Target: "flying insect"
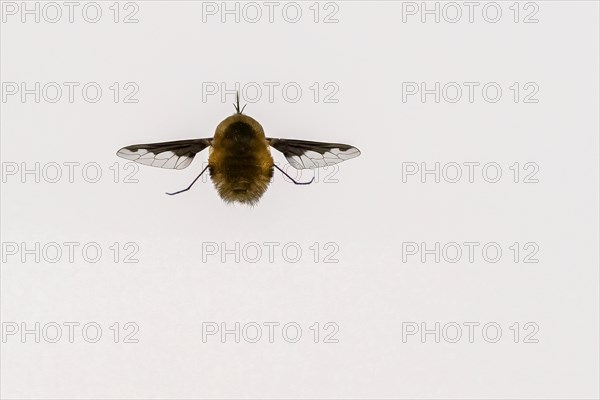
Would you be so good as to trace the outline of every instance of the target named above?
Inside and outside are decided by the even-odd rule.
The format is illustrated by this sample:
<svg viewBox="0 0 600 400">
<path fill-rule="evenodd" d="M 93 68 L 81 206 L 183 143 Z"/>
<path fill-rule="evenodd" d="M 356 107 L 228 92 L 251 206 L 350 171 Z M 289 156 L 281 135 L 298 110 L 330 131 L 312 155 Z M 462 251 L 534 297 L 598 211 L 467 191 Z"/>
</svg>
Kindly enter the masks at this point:
<svg viewBox="0 0 600 400">
<path fill-rule="evenodd" d="M 145 165 L 169 169 L 183 169 L 189 166 L 197 153 L 209 148 L 208 164 L 186 189 L 166 194 L 174 195 L 188 191 L 208 168 L 210 176 L 219 195 L 226 203 L 237 202 L 253 205 L 257 203 L 266 190 L 273 176 L 275 167 L 297 185 L 306 185 L 312 183 L 314 176 L 309 182 L 298 182 L 273 162 L 269 146 L 283 153 L 290 165 L 297 169 L 312 169 L 333 165 L 360 155 L 360 151 L 352 145 L 266 137 L 262 126 L 253 118 L 243 113 L 245 106 L 240 110 L 238 94 L 234 105 L 236 112 L 219 123 L 212 138 L 205 138 L 146 144 L 137 144 L 121 148 L 116 154 L 121 157 Z"/>
</svg>

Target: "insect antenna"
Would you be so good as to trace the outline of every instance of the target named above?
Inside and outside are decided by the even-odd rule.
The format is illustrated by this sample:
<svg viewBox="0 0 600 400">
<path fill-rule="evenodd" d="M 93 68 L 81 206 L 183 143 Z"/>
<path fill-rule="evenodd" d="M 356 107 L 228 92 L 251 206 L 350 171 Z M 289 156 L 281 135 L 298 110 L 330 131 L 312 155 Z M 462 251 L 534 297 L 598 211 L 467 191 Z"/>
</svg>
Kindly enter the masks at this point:
<svg viewBox="0 0 600 400">
<path fill-rule="evenodd" d="M 239 92 L 240 91 L 236 92 L 236 102 L 237 103 L 233 104 L 237 114 L 242 114 L 244 110 L 247 105 L 247 104 L 242 107 L 240 111 L 239 98 Z"/>
</svg>

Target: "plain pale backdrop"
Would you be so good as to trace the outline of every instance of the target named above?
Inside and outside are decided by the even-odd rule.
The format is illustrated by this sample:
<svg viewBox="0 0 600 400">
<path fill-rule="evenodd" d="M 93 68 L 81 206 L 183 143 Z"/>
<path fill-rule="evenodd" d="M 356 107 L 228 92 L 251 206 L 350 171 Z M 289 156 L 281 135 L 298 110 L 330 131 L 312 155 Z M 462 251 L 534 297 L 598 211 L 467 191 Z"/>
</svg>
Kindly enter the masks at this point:
<svg viewBox="0 0 600 400">
<path fill-rule="evenodd" d="M 77 175 L 74 182 L 38 183 L 10 175 L 2 185 L 2 243 L 98 242 L 105 252 L 100 262 L 21 262 L 18 256 L 7 256 L 1 271 L 2 322 L 98 322 L 105 335 L 96 345 L 81 340 L 37 343 L 11 335 L 1 347 L 2 398 L 467 398 L 598 398 L 598 210 L 599 8 L 597 2 L 537 2 L 539 24 L 513 23 L 508 3 L 502 3 L 503 17 L 497 24 L 485 22 L 479 12 L 474 23 L 420 22 L 418 15 L 403 23 L 401 2 L 339 2 L 338 23 L 314 23 L 306 2 L 302 21 L 290 24 L 277 15 L 274 23 L 222 22 L 216 16 L 203 23 L 201 2 L 138 1 L 137 24 L 114 23 L 106 2 L 101 22 L 22 23 L 12 16 L 1 27 L 1 81 L 6 82 L 98 82 L 104 90 L 101 101 L 21 102 L 14 96 L 2 102 L 1 153 L 2 163 L 96 162 L 104 169 L 101 181 L 91 185 Z M 141 166 L 132 184 L 112 182 L 110 165 L 127 163 L 115 155 L 116 149 L 129 144 L 212 136 L 217 123 L 233 112 L 233 96 L 202 99 L 202 82 L 280 82 L 296 82 L 304 89 L 301 100 L 293 104 L 280 96 L 248 104 L 245 112 L 260 121 L 269 136 L 354 144 L 363 154 L 338 166 L 336 182 L 297 187 L 277 176 L 256 208 L 224 205 L 209 180 L 174 198 L 163 193 L 184 188 L 199 172 L 208 154 L 202 152 L 186 170 L 174 171 Z M 402 102 L 402 82 L 498 82 L 505 91 L 500 102 Z M 461 162 L 500 163 L 504 177 L 498 182 L 421 183 L 417 177 L 402 183 L 402 162 Z M 500 262 L 420 262 L 418 256 L 402 263 L 402 242 L 470 242 L 500 242 L 504 253 Z M 296 345 L 281 339 L 222 343 L 216 336 L 202 343 L 202 323 L 298 322 L 304 333 Z M 498 344 L 481 339 L 421 343 L 417 335 L 402 343 L 402 323 L 497 322 L 504 331 Z M 203 242 L 229 245 L 271 242 L 299 244 L 304 254 L 298 263 L 263 258 L 257 263 L 212 257 L 202 263 Z M 129 321 L 139 325 L 138 344 L 112 343 L 108 326 Z M 136 82 L 138 104 L 113 103 L 108 87 L 114 82 Z M 540 167 L 535 184 L 513 183 L 509 165 L 534 161 Z M 137 242 L 137 264 L 114 263 L 108 248 L 113 243 Z M 513 103 L 509 87 L 514 82 L 538 84 L 537 104 Z M 513 263 L 510 244 L 537 242 L 539 263 Z M 314 102 L 309 88 L 314 82 L 338 84 L 337 103 Z M 338 343 L 313 343 L 310 325 L 336 322 Z M 510 325 L 535 322 L 539 343 L 514 343 Z M 310 245 L 336 243 L 338 263 L 313 262 Z M 276 162 L 284 163 L 283 155 L 273 152 Z"/>
</svg>

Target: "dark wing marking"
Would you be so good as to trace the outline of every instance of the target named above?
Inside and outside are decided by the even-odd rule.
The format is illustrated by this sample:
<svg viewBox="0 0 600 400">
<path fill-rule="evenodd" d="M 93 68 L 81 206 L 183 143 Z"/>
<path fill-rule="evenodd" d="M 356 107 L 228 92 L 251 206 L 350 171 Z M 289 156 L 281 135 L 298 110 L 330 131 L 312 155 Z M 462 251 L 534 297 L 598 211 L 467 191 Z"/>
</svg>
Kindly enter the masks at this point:
<svg viewBox="0 0 600 400">
<path fill-rule="evenodd" d="M 362 153 L 356 148 L 346 144 L 317 142 L 289 139 L 281 139 L 267 138 L 268 143 L 277 150 L 283 153 L 290 165 L 297 169 L 311 169 L 333 165 L 358 156 Z"/>
<path fill-rule="evenodd" d="M 141 164 L 170 169 L 183 169 L 190 165 L 195 155 L 211 145 L 211 138 L 196 139 L 157 143 L 131 145 L 118 150 L 117 155 L 121 157 Z"/>
</svg>

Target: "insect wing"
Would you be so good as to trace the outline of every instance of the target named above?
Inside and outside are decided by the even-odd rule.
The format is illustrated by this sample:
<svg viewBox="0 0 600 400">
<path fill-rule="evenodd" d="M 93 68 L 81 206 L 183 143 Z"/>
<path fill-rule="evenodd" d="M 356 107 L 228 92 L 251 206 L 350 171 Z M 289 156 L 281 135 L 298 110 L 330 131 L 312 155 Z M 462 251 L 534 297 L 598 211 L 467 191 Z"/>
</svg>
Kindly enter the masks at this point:
<svg viewBox="0 0 600 400">
<path fill-rule="evenodd" d="M 283 153 L 290 165 L 297 169 L 311 169 L 333 165 L 349 159 L 357 157 L 361 154 L 359 150 L 351 145 L 335 143 L 328 143 L 288 139 L 279 139 L 267 138 L 267 140 L 272 147 Z"/>
<path fill-rule="evenodd" d="M 197 139 L 147 144 L 140 144 L 124 147 L 117 151 L 117 155 L 121 157 L 141 164 L 168 169 L 183 169 L 190 165 L 195 155 L 211 145 L 211 138 Z"/>
</svg>

